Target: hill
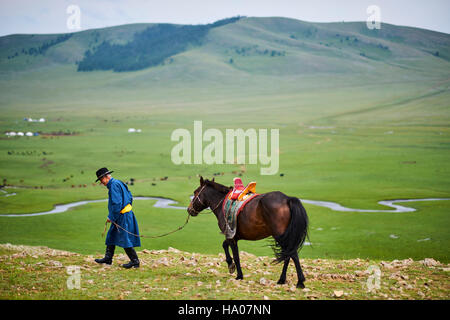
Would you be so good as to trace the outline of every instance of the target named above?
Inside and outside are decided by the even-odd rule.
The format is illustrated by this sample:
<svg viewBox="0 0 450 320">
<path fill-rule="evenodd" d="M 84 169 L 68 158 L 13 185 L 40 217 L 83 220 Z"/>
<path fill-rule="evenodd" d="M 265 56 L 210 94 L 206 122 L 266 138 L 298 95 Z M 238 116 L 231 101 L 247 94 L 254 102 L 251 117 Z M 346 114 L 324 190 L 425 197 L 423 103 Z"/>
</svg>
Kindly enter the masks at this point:
<svg viewBox="0 0 450 320">
<path fill-rule="evenodd" d="M 89 30 L 68 34 L 30 35 L 11 35 L 0 38 L 0 105 L 6 109 L 24 110 L 38 102 L 44 110 L 57 103 L 57 110 L 76 110 L 94 105 L 89 111 L 102 110 L 108 104 L 145 105 L 148 101 L 161 102 L 170 97 L 170 105 L 203 97 L 217 101 L 231 97 L 294 95 L 314 89 L 323 89 L 331 93 L 338 87 L 342 95 L 344 88 L 367 86 L 388 86 L 402 84 L 395 87 L 396 97 L 402 99 L 404 91 L 418 93 L 418 97 L 425 93 L 446 90 L 450 64 L 449 60 L 450 35 L 421 29 L 383 24 L 381 30 L 369 30 L 364 22 L 338 23 L 313 23 L 278 17 L 267 18 L 237 17 L 207 25 L 189 26 L 166 24 L 135 24 Z M 365 97 L 376 104 L 384 102 L 377 97 Z M 341 112 L 349 111 L 343 103 L 338 103 Z M 328 105 L 321 114 L 326 115 L 330 110 Z M 135 107 L 136 112 L 144 111 L 143 107 Z M 379 91 L 373 87 L 364 90 Z M 421 86 L 423 90 L 418 91 L 416 86 Z"/>
<path fill-rule="evenodd" d="M 0 264 L 3 280 L 0 284 L 0 299 L 89 299 L 108 300 L 112 299 L 129 300 L 147 299 L 222 300 L 288 300 L 393 299 L 397 300 L 410 299 L 448 299 L 449 295 L 447 274 L 450 267 L 432 259 L 417 261 L 411 259 L 390 261 L 307 259 L 301 261 L 306 278 L 306 289 L 295 289 L 296 278 L 293 263 L 289 267 L 286 285 L 276 285 L 281 270 L 281 265 L 272 265 L 269 257 L 258 257 L 241 251 L 241 261 L 244 273 L 244 280 L 238 281 L 228 273 L 223 254 L 215 255 L 208 255 L 186 252 L 171 248 L 167 250 L 145 250 L 138 252 L 141 262 L 140 269 L 125 270 L 118 265 L 128 260 L 123 253 L 117 254 L 112 266 L 101 266 L 92 261 L 95 257 L 41 247 L 17 246 L 3 243 L 0 247 Z M 369 267 L 377 267 L 381 272 L 379 288 L 374 288 L 369 292 L 366 281 L 374 274 Z M 77 267 L 80 277 L 78 283 L 68 278 L 74 271 L 68 272 L 68 267 Z M 376 285 L 376 279 L 370 283 Z"/>
<path fill-rule="evenodd" d="M 79 71 L 106 70 L 123 71 L 132 71 L 172 62 L 180 56 L 194 50 L 210 55 L 224 69 L 231 67 L 236 72 L 241 71 L 274 75 L 287 75 L 323 72 L 328 73 L 369 72 L 375 68 L 383 67 L 403 68 L 407 70 L 432 69 L 439 71 L 439 66 L 447 66 L 450 59 L 450 35 L 421 29 L 383 24 L 381 29 L 369 30 L 364 22 L 336 23 L 312 23 L 286 18 L 258 18 L 236 17 L 223 20 L 207 25 L 141 24 L 128 25 L 64 34 L 42 35 L 12 35 L 0 38 L 0 67 L 1 71 L 14 70 L 26 70 L 53 64 L 71 65 Z"/>
</svg>

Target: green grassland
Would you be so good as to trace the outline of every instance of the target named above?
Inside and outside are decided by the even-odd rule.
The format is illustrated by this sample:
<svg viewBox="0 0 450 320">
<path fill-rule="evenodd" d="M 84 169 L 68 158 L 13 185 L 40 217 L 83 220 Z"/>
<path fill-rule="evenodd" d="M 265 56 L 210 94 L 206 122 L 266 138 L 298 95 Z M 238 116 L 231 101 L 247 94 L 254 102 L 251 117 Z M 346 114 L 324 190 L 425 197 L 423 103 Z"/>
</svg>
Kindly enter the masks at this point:
<svg viewBox="0 0 450 320">
<path fill-rule="evenodd" d="M 245 251 L 241 251 L 241 260 L 244 270 L 244 280 L 235 280 L 223 262 L 224 254 L 202 254 L 182 251 L 171 247 L 166 250 L 143 250 L 138 252 L 141 263 L 140 269 L 124 270 L 118 265 L 128 260 L 123 253 L 118 252 L 111 267 L 92 263 L 93 256 L 51 249 L 44 247 L 3 244 L 0 247 L 0 261 L 2 268 L 0 275 L 0 299 L 33 299 L 50 300 L 54 299 L 137 300 L 180 300 L 203 300 L 207 299 L 230 300 L 333 300 L 368 299 L 374 300 L 387 299 L 393 300 L 408 299 L 448 299 L 448 265 L 442 264 L 431 259 L 418 261 L 410 259 L 387 261 L 355 259 L 349 260 L 319 259 L 302 259 L 302 264 L 306 279 L 306 289 L 300 290 L 295 288 L 296 278 L 293 263 L 289 267 L 285 286 L 276 284 L 280 271 L 280 266 L 271 264 L 272 258 L 265 256 L 256 256 Z M 371 274 L 369 267 L 378 266 L 381 273 L 379 287 L 368 291 L 367 283 Z M 68 267 L 78 267 L 79 282 L 71 280 Z M 166 312 L 176 312 L 178 309 L 172 308 Z"/>
<path fill-rule="evenodd" d="M 30 42 L 31 36 L 9 36 L 10 45 L 0 38 L 0 109 L 0 180 L 21 188 L 4 190 L 18 194 L 10 197 L 0 196 L 1 214 L 48 211 L 56 204 L 88 199 L 103 199 L 108 196 L 105 187 L 93 185 L 96 169 L 105 166 L 115 171 L 114 176 L 122 180 L 137 179 L 130 189 L 134 196 L 159 196 L 171 198 L 187 207 L 191 193 L 198 187 L 198 174 L 211 179 L 214 173 L 224 173 L 215 180 L 229 186 L 238 171 L 245 182 L 256 181 L 258 193 L 277 190 L 302 199 L 333 201 L 348 207 L 364 209 L 388 209 L 376 203 L 381 200 L 440 197 L 450 197 L 449 135 L 450 107 L 448 47 L 450 36 L 429 31 L 388 25 L 376 34 L 370 34 L 358 24 L 314 24 L 283 18 L 249 18 L 211 30 L 203 44 L 178 54 L 165 64 L 133 72 L 78 72 L 75 63 L 92 44 L 96 31 L 100 38 L 123 43 L 135 32 L 143 30 L 147 25 L 133 25 L 76 33 L 66 41 L 50 48 L 41 56 L 20 55 L 13 59 L 5 58 Z M 449 262 L 450 201 L 408 203 L 418 211 L 409 213 L 374 213 L 338 212 L 312 205 L 305 205 L 310 219 L 310 239 L 313 245 L 302 248 L 301 257 L 343 259 L 420 259 L 432 257 L 442 262 Z M 193 120 L 203 120 L 203 129 L 276 128 L 280 130 L 279 173 L 271 176 L 260 175 L 260 165 L 175 165 L 169 157 L 174 144 L 169 137 L 176 128 L 193 129 Z M 105 202 L 75 208 L 65 213 L 34 217 L 0 218 L 0 243 L 40 245 L 86 254 L 101 254 L 104 248 L 101 236 L 107 211 Z M 177 248 L 184 251 L 214 254 L 221 252 L 221 236 L 214 216 L 205 214 L 191 219 L 183 230 L 164 238 L 143 240 L 143 249 Z M 187 213 L 183 211 L 153 208 L 153 201 L 136 201 L 134 208 L 143 235 L 157 235 L 174 229 L 183 224 Z M 257 255 L 270 255 L 269 241 L 241 242 L 239 248 Z M 13 131 L 70 132 L 74 135 L 47 135 L 7 138 L 2 132 Z M 24 122 L 23 117 L 46 118 L 46 123 Z M 127 128 L 141 128 L 141 133 L 128 133 Z M 272 57 L 264 51 L 284 53 Z"/>
</svg>

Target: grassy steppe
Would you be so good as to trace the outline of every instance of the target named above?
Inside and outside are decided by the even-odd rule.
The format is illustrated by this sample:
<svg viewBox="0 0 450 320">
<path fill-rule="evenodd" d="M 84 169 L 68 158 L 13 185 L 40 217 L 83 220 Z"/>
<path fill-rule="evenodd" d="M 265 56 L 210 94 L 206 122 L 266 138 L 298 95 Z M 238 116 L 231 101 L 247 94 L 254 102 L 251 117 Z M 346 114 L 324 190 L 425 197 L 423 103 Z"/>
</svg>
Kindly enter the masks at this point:
<svg viewBox="0 0 450 320">
<path fill-rule="evenodd" d="M 103 199 L 107 194 L 103 187 L 92 185 L 97 168 L 105 166 L 115 171 L 114 176 L 125 181 L 134 178 L 137 182 L 130 188 L 134 196 L 167 196 L 186 206 L 192 192 L 198 185 L 198 173 L 210 179 L 217 171 L 225 174 L 215 178 L 218 182 L 229 185 L 238 172 L 243 172 L 243 181 L 257 181 L 257 192 L 277 190 L 305 199 L 334 201 L 348 207 L 366 209 L 383 208 L 377 201 L 388 199 L 450 197 L 449 126 L 450 121 L 449 64 L 446 58 L 448 35 L 391 26 L 383 30 L 384 34 L 369 35 L 359 29 L 360 25 L 316 24 L 317 36 L 309 37 L 310 24 L 280 19 L 244 19 L 237 23 L 214 29 L 204 44 L 176 55 L 170 64 L 133 72 L 116 73 L 108 71 L 77 74 L 75 64 L 88 40 L 89 32 L 77 34 L 62 44 L 49 49 L 45 56 L 17 58 L 14 62 L 3 60 L 0 78 L 0 132 L 12 131 L 73 132 L 70 136 L 41 135 L 37 137 L 0 137 L 0 181 L 23 188 L 5 190 L 18 193 L 10 197 L 0 196 L 1 213 L 24 213 L 48 210 L 55 204 L 87 199 Z M 300 256 L 309 258 L 420 259 L 432 257 L 443 262 L 449 262 L 450 201 L 411 204 L 418 211 L 410 213 L 342 213 L 306 204 L 311 223 L 310 238 L 313 245 L 304 247 Z M 275 128 L 280 129 L 280 175 L 260 176 L 260 165 L 174 165 L 169 156 L 174 143 L 169 140 L 173 130 L 183 127 L 193 132 L 193 120 L 202 120 L 204 129 Z M 87 254 L 102 253 L 104 248 L 101 234 L 106 216 L 106 203 L 83 206 L 62 214 L 34 217 L 10 218 L 0 217 L 0 243 L 40 245 Z M 164 238 L 143 241 L 143 248 L 166 249 L 170 246 L 187 251 L 214 254 L 222 251 L 220 234 L 213 216 L 205 215 L 192 219 L 184 230 Z M 151 202 L 137 201 L 135 207 L 142 234 L 154 235 L 172 230 L 185 222 L 185 212 L 153 208 Z M 259 255 L 271 255 L 266 241 L 240 243 L 241 249 Z M 72 61 L 61 63 L 51 58 L 58 52 L 65 55 L 73 51 Z M 285 52 L 284 56 L 269 57 L 257 53 L 265 48 Z M 423 50 L 436 45 L 444 56 L 438 57 Z M 45 123 L 23 122 L 24 117 L 47 118 Z M 352 41 L 356 35 L 361 43 L 356 47 L 347 41 L 345 32 Z M 120 36 L 126 36 L 131 30 L 141 30 L 144 26 L 136 25 Z M 377 48 L 376 43 L 389 47 L 390 54 Z M 127 133 L 128 128 L 142 128 L 142 133 Z M 250 50 L 248 55 L 237 54 L 236 48 Z M 113 38 L 116 29 L 102 30 Z"/>
<path fill-rule="evenodd" d="M 376 203 L 381 199 L 449 197 L 448 136 L 448 109 L 444 107 L 449 95 L 447 90 L 424 97 L 422 92 L 433 91 L 434 82 L 430 82 L 425 90 L 423 85 L 398 83 L 382 91 L 383 85 L 369 85 L 356 88 L 341 87 L 299 91 L 294 93 L 264 96 L 257 94 L 240 97 L 219 97 L 217 93 L 206 93 L 196 98 L 187 90 L 185 103 L 167 93 L 166 98 L 158 98 L 159 92 L 148 98 L 150 108 L 140 105 L 139 95 L 133 101 L 109 100 L 115 108 L 96 108 L 102 101 L 94 100 L 92 109 L 82 102 L 77 112 L 74 106 L 64 106 L 60 111 L 57 106 L 66 103 L 65 98 L 42 106 L 29 107 L 27 114 L 19 108 L 7 108 L 0 126 L 5 130 L 54 132 L 60 130 L 76 131 L 77 135 L 3 138 L 0 142 L 1 177 L 9 184 L 27 188 L 5 189 L 18 195 L 0 198 L 3 213 L 23 213 L 50 210 L 54 204 L 87 199 L 101 199 L 107 196 L 106 189 L 93 185 L 95 170 L 104 165 L 115 170 L 115 176 L 123 180 L 137 179 L 131 190 L 135 196 L 162 196 L 171 198 L 186 206 L 191 193 L 198 185 L 197 173 L 212 179 L 213 173 L 224 172 L 215 180 L 230 185 L 235 171 L 245 170 L 243 181 L 256 180 L 258 192 L 280 190 L 287 194 L 306 199 L 334 201 L 348 207 L 367 209 L 387 209 Z M 302 253 L 304 257 L 363 258 L 368 257 L 382 259 L 433 257 L 448 262 L 449 201 L 410 204 L 419 210 L 411 213 L 344 213 L 306 204 L 311 223 L 310 235 L 313 247 L 305 247 Z M 224 133 L 226 128 L 280 128 L 280 172 L 285 175 L 261 176 L 258 165 L 174 165 L 169 156 L 174 143 L 170 141 L 171 132 L 177 128 L 185 128 L 193 132 L 193 120 L 203 120 L 203 129 L 216 128 Z M 41 245 L 85 253 L 99 252 L 103 250 L 101 235 L 107 205 L 100 203 L 83 206 L 62 214 L 39 217 L 0 218 L 1 228 L 0 242 Z M 188 251 L 215 253 L 221 251 L 221 238 L 213 215 L 193 218 L 183 231 L 159 240 L 144 240 L 144 248 L 163 249 L 172 246 Z M 136 210 L 142 234 L 158 234 L 174 229 L 185 221 L 185 212 L 153 208 L 150 202 L 137 201 Z M 258 254 L 271 254 L 264 242 L 242 242 L 242 249 Z M 21 120 L 26 116 L 48 118 L 46 123 L 29 123 Z M 139 134 L 126 133 L 130 127 L 143 129 Z M 398 235 L 398 239 L 389 238 L 391 234 Z M 416 242 L 427 237 L 432 240 Z M 167 175 L 168 181 L 159 181 Z"/>
</svg>

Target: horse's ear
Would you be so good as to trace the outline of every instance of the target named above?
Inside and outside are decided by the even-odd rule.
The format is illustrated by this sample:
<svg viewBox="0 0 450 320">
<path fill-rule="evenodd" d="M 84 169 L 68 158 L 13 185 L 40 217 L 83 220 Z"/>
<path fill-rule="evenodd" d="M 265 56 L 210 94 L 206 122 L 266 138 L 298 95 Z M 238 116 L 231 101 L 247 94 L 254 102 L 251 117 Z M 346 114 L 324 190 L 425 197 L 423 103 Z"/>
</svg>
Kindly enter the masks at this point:
<svg viewBox="0 0 450 320">
<path fill-rule="evenodd" d="M 212 181 L 213 183 L 215 180 L 215 178 L 213 178 Z"/>
<path fill-rule="evenodd" d="M 200 185 L 202 186 L 204 184 L 204 180 L 202 176 L 200 176 Z"/>
</svg>

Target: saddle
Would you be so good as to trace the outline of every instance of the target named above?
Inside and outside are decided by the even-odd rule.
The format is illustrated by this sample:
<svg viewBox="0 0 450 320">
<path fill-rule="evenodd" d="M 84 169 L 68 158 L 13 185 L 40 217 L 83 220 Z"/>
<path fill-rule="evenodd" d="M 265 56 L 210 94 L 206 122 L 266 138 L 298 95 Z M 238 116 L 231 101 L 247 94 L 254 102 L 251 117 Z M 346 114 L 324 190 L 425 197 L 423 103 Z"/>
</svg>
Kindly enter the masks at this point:
<svg viewBox="0 0 450 320">
<path fill-rule="evenodd" d="M 256 186 L 256 182 L 250 182 L 244 189 L 244 186 L 241 179 L 239 178 L 234 178 L 234 187 L 230 195 L 230 199 L 233 200 L 238 200 L 240 201 L 244 199 L 247 194 L 251 193 L 256 193 L 255 190 Z"/>
<path fill-rule="evenodd" d="M 248 202 L 255 197 L 259 195 L 255 190 L 256 186 L 256 182 L 250 182 L 245 188 L 240 178 L 234 178 L 234 188 L 230 191 L 226 197 L 222 208 L 224 213 L 225 219 L 226 224 L 224 233 L 227 239 L 231 239 L 235 236 L 237 224 L 237 218 L 239 214 Z"/>
</svg>

